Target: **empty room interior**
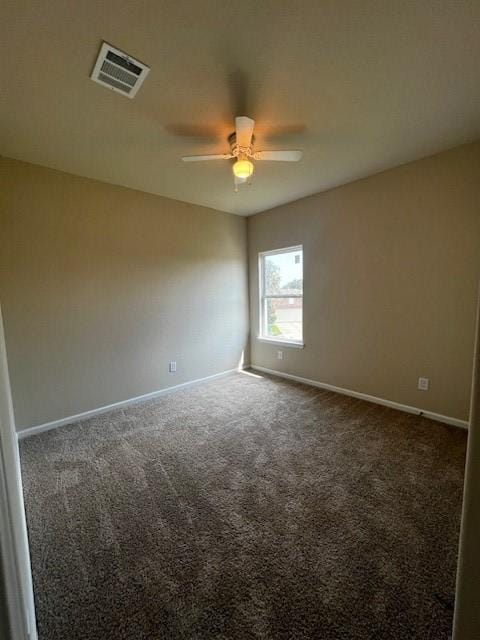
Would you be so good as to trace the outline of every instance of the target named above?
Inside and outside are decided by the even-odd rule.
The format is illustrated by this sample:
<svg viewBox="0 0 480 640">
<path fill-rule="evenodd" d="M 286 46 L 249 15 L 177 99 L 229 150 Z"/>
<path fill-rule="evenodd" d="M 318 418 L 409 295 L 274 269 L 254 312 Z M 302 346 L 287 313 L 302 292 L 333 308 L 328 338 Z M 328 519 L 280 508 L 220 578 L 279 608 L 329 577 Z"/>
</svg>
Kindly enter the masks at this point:
<svg viewBox="0 0 480 640">
<path fill-rule="evenodd" d="M 20 0 L 3 4 L 0 30 L 3 65 L 0 110 L 0 480 L 1 547 L 0 634 L 8 640 L 254 640 L 480 640 L 480 378 L 475 372 L 480 246 L 480 5 L 477 0 L 299 0 L 85 2 Z"/>
</svg>

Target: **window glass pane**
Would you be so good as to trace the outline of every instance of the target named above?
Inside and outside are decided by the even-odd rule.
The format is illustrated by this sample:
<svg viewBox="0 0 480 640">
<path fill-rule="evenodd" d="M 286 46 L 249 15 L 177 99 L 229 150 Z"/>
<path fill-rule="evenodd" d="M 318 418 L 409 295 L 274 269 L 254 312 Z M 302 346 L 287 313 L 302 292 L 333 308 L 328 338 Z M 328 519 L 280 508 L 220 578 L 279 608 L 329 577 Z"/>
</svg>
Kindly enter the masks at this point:
<svg viewBox="0 0 480 640">
<path fill-rule="evenodd" d="M 265 300 L 265 324 L 266 336 L 279 339 L 284 339 L 302 341 L 302 316 L 303 298 L 269 298 Z"/>
<path fill-rule="evenodd" d="M 299 250 L 290 252 L 264 256 L 264 274 L 265 290 L 264 295 L 298 295 L 302 295 L 303 287 L 302 251 Z"/>
</svg>

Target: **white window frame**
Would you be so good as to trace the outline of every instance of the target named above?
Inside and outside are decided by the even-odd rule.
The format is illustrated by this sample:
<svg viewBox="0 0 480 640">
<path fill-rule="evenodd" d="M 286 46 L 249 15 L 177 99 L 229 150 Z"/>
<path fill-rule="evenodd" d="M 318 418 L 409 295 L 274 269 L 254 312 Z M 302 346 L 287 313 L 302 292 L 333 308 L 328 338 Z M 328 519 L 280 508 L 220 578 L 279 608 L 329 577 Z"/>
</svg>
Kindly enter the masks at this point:
<svg viewBox="0 0 480 640">
<path fill-rule="evenodd" d="M 302 290 L 302 295 L 298 294 L 292 294 L 269 296 L 265 295 L 265 276 L 264 261 L 265 257 L 275 255 L 286 253 L 291 253 L 297 251 L 301 251 L 302 255 L 302 280 L 303 278 L 304 265 L 303 252 L 303 245 L 298 245 L 267 251 L 259 252 L 258 257 L 259 295 L 259 323 L 257 339 L 262 342 L 277 344 L 299 348 L 304 348 L 304 342 L 303 303 L 304 293 Z M 271 298 L 302 298 L 302 340 L 290 340 L 283 337 L 279 338 L 275 338 L 267 335 L 265 326 L 266 318 L 265 307 L 266 309 L 266 301 Z"/>
</svg>

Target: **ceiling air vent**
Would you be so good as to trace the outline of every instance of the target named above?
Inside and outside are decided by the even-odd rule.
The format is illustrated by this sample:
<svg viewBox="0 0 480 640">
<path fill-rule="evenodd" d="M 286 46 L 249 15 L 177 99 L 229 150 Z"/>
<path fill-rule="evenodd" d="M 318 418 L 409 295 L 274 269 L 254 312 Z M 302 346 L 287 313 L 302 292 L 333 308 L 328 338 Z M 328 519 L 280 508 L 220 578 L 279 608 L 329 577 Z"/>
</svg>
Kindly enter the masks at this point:
<svg viewBox="0 0 480 640">
<path fill-rule="evenodd" d="M 92 80 L 98 83 L 132 99 L 136 94 L 150 70 L 150 68 L 107 43 L 103 42 L 96 62 L 91 75 Z"/>
</svg>

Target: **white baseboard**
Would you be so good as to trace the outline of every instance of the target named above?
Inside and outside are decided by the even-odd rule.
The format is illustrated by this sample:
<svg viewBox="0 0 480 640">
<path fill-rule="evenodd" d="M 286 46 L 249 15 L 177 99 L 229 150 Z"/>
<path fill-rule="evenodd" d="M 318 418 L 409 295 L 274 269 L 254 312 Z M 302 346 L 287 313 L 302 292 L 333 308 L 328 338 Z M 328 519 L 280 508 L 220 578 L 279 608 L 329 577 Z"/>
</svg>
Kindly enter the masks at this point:
<svg viewBox="0 0 480 640">
<path fill-rule="evenodd" d="M 17 436 L 19 440 L 62 426 L 82 420 L 125 406 L 150 399 L 207 381 L 226 376 L 241 370 L 240 368 L 236 368 L 162 389 L 122 401 L 70 416 L 39 425 L 19 430 Z M 241 368 L 250 368 L 255 370 L 320 388 L 368 401 L 374 403 L 417 415 L 422 415 L 430 419 L 465 429 L 468 429 L 468 422 L 429 411 L 362 393 L 294 375 L 270 369 L 256 365 L 245 365 Z"/>
<path fill-rule="evenodd" d="M 316 387 L 342 394 L 392 408 L 409 413 L 420 415 L 433 420 L 465 429 L 468 429 L 469 423 L 463 420 L 444 415 L 388 400 L 380 398 L 363 393 L 339 387 L 329 384 L 274 370 L 252 364 L 251 368 L 257 371 L 292 380 Z"/>
<path fill-rule="evenodd" d="M 39 425 L 23 429 L 17 432 L 17 436 L 19 440 L 23 439 L 30 436 L 39 434 L 52 429 L 92 417 L 96 415 L 100 414 L 132 404 L 147 400 L 191 386 L 226 376 L 245 368 L 250 365 L 244 365 L 244 366 L 222 372 L 169 387 L 165 388 L 132 398 L 63 418 Z"/>
</svg>

